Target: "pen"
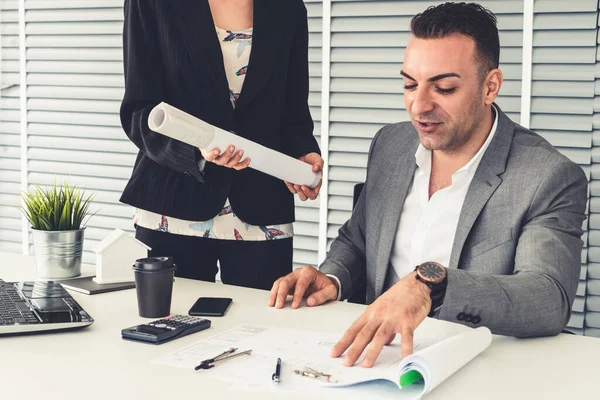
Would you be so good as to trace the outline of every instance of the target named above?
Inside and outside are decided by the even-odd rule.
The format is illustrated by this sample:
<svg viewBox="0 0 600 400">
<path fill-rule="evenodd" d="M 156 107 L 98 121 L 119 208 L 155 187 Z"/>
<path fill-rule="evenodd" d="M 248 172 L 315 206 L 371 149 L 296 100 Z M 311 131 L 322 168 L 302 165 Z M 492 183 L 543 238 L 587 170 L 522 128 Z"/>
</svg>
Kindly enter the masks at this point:
<svg viewBox="0 0 600 400">
<path fill-rule="evenodd" d="M 272 379 L 273 383 L 278 384 L 280 381 L 281 362 L 281 358 L 278 358 L 275 370 L 275 372 L 272 376 Z"/>
</svg>

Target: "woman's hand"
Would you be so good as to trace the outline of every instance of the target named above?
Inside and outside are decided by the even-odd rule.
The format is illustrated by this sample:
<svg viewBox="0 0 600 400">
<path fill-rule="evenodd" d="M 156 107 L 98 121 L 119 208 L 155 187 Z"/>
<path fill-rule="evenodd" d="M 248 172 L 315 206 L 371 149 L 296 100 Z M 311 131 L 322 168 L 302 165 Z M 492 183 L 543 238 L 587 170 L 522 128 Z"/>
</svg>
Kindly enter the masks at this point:
<svg viewBox="0 0 600 400">
<path fill-rule="evenodd" d="M 316 187 L 312 189 L 305 185 L 297 185 L 286 182 L 285 183 L 291 193 L 298 194 L 299 199 L 302 201 L 306 201 L 307 199 L 314 200 L 317 198 L 322 182 L 322 180 Z M 312 152 L 305 155 L 299 158 L 299 160 L 307 163 L 312 165 L 312 171 L 316 173 L 320 172 L 323 168 L 324 162 L 320 155 L 316 152 Z"/>
<path fill-rule="evenodd" d="M 242 158 L 244 153 L 243 149 L 236 152 L 235 146 L 231 145 L 221 154 L 220 149 L 216 148 L 209 151 L 200 150 L 203 157 L 206 161 L 215 163 L 215 164 L 229 168 L 232 168 L 236 170 L 240 170 L 244 169 L 248 167 L 252 159 L 247 158 L 242 161 Z"/>
</svg>

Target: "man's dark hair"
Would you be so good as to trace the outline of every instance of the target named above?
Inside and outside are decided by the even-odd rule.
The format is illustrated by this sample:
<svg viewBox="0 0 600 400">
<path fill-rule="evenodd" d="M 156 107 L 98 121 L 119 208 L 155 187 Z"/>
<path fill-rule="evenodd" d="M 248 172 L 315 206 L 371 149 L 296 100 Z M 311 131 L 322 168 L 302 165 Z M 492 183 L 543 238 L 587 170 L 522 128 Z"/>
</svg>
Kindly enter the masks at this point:
<svg viewBox="0 0 600 400">
<path fill-rule="evenodd" d="M 492 69 L 498 68 L 499 62 L 500 47 L 496 16 L 489 10 L 476 3 L 455 2 L 449 2 L 436 6 L 431 6 L 423 12 L 416 15 L 411 22 L 411 34 L 420 39 L 441 39 L 456 34 L 462 34 L 473 39 L 476 46 L 476 58 L 479 64 L 479 72 L 482 79 Z"/>
</svg>

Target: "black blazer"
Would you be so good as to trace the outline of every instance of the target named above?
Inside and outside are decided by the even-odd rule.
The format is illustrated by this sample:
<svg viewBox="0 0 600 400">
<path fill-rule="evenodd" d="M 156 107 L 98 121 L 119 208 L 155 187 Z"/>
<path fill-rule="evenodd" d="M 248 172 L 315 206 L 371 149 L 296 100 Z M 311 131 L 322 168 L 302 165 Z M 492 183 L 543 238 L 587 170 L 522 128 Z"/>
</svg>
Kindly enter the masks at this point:
<svg viewBox="0 0 600 400">
<path fill-rule="evenodd" d="M 253 40 L 248 70 L 235 112 L 231 106 L 221 50 L 207 0 L 125 0 L 124 45 L 125 92 L 120 112 L 122 126 L 131 141 L 140 149 L 132 174 L 120 200 L 135 207 L 185 220 L 207 220 L 216 217 L 228 196 L 235 212 L 243 221 L 255 225 L 281 224 L 294 221 L 294 198 L 282 181 L 250 168 L 238 171 L 208 163 L 201 173 L 196 163 L 202 158 L 198 149 L 150 130 L 147 121 L 151 109 L 162 100 L 214 125 L 296 158 L 311 152 L 320 152 L 313 134 L 313 123 L 308 106 L 308 34 L 306 9 L 302 0 L 254 0 Z"/>
</svg>

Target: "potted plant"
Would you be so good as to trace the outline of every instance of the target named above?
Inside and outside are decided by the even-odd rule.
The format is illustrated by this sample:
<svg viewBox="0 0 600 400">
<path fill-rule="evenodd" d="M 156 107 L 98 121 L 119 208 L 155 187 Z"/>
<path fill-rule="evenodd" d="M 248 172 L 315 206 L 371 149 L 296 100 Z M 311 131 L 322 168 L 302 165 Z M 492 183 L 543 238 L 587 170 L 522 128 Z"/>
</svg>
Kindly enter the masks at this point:
<svg viewBox="0 0 600 400">
<path fill-rule="evenodd" d="M 85 223 L 90 216 L 89 207 L 92 201 L 92 195 L 85 197 L 85 192 L 76 186 L 70 186 L 66 181 L 61 187 L 56 185 L 46 188 L 36 186 L 35 190 L 23 193 L 24 206 L 20 209 L 29 221 L 32 227 L 38 277 L 44 279 L 59 279 L 75 277 L 81 275 L 81 262 L 83 246 Z"/>
</svg>

